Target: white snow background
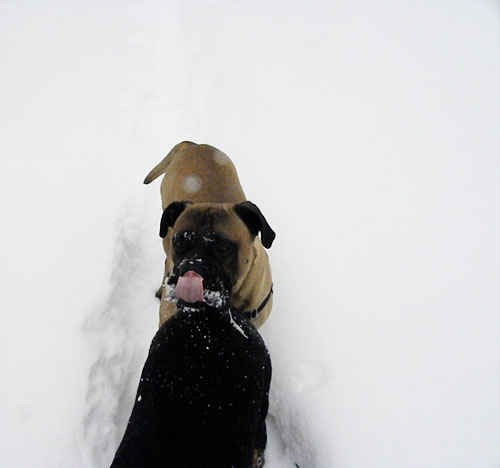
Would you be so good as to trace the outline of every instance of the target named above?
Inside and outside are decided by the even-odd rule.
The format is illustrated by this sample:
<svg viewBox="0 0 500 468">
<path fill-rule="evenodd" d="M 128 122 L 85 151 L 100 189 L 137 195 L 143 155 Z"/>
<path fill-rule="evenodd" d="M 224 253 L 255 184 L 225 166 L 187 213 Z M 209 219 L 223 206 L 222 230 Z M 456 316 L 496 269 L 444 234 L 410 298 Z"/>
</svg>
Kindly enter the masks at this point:
<svg viewBox="0 0 500 468">
<path fill-rule="evenodd" d="M 159 181 L 144 187 L 142 178 L 177 143 L 185 139 L 215 145 L 233 158 L 248 198 L 258 204 L 278 236 L 270 251 L 275 285 L 274 311 L 261 331 L 274 360 L 267 468 L 369 468 L 498 468 L 500 464 L 499 182 L 500 74 L 499 2 L 495 1 L 205 2 L 1 1 L 1 311 L 0 466 L 6 468 L 107 467 L 123 434 L 148 346 L 157 326 L 158 304 L 154 294 L 162 277 L 163 253 L 158 232 L 161 213 Z"/>
</svg>

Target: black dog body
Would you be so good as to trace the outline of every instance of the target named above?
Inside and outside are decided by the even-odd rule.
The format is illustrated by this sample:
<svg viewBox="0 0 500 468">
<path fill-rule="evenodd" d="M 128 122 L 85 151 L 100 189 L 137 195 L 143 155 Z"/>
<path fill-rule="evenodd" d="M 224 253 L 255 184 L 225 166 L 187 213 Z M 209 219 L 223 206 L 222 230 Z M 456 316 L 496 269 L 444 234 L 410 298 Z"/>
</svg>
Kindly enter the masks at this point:
<svg viewBox="0 0 500 468">
<path fill-rule="evenodd" d="M 124 436 L 111 468 L 252 468 L 255 452 L 262 454 L 267 442 L 265 422 L 268 406 L 268 397 L 271 375 L 270 357 L 262 339 L 254 327 L 246 319 L 231 312 L 228 307 L 217 309 L 206 305 L 196 308 L 181 305 L 180 311 L 162 325 L 154 338 L 142 374 L 134 407 Z"/>
</svg>

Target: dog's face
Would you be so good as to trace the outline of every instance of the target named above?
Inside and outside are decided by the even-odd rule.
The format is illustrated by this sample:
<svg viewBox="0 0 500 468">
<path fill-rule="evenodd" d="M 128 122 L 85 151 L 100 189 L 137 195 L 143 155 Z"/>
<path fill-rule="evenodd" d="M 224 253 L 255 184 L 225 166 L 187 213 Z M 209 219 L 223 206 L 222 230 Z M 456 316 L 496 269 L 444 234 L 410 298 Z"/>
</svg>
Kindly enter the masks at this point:
<svg viewBox="0 0 500 468">
<path fill-rule="evenodd" d="M 168 254 L 173 261 L 173 274 L 168 278 L 166 287 L 170 287 L 170 293 L 182 304 L 195 308 L 207 305 L 216 308 L 228 307 L 232 288 L 248 272 L 253 258 L 253 243 L 257 234 L 261 232 L 263 245 L 271 247 L 275 235 L 258 208 L 249 201 L 235 205 L 181 202 L 174 202 L 166 208 L 162 217 L 160 232 L 161 237 L 168 236 Z"/>
</svg>

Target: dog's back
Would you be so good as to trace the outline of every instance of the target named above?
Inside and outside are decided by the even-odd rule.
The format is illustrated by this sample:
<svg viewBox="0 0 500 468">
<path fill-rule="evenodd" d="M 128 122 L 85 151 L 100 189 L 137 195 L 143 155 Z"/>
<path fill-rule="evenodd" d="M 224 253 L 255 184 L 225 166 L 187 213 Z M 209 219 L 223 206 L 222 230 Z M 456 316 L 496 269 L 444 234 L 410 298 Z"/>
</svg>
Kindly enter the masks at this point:
<svg viewBox="0 0 500 468">
<path fill-rule="evenodd" d="M 154 467 L 185 468 L 251 468 L 256 454 L 263 452 L 266 445 L 265 419 L 268 407 L 268 397 L 271 375 L 271 362 L 263 340 L 253 326 L 244 319 L 226 312 L 214 311 L 181 311 L 161 327 L 154 338 L 142 374 L 134 407 L 124 436 L 111 467 L 150 468 Z"/>
<path fill-rule="evenodd" d="M 226 203 L 238 203 L 246 200 L 236 169 L 230 158 L 223 152 L 212 146 L 204 144 L 200 145 L 186 141 L 176 145 L 160 163 L 146 176 L 144 183 L 148 184 L 161 175 L 165 174 L 161 184 L 162 203 L 164 208 L 174 201 L 189 200 L 193 202 Z"/>
</svg>

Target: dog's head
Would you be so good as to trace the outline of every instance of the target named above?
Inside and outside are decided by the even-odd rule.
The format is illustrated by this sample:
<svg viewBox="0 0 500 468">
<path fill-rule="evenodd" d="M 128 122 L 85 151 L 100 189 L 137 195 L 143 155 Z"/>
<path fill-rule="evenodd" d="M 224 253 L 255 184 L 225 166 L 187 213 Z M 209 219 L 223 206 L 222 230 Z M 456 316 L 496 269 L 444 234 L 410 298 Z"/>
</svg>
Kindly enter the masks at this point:
<svg viewBox="0 0 500 468">
<path fill-rule="evenodd" d="M 253 258 L 253 246 L 256 236 L 260 233 L 263 246 L 269 248 L 275 238 L 275 234 L 256 205 L 250 202 L 235 204 L 192 203 L 187 201 L 172 202 L 164 211 L 161 221 L 160 236 L 167 237 L 167 254 L 173 261 L 173 271 L 167 281 L 175 297 L 182 304 L 195 309 L 206 305 L 219 309 L 228 307 L 232 288 L 247 272 Z"/>
</svg>

